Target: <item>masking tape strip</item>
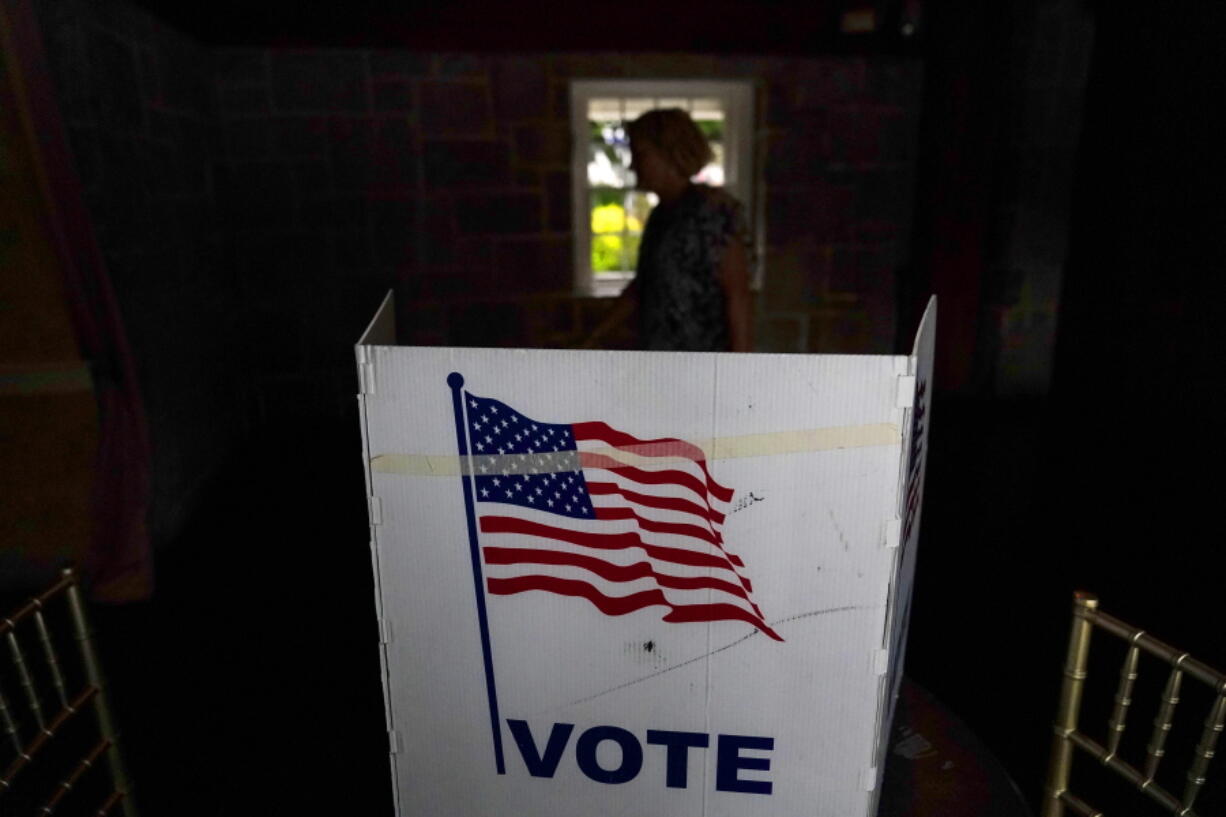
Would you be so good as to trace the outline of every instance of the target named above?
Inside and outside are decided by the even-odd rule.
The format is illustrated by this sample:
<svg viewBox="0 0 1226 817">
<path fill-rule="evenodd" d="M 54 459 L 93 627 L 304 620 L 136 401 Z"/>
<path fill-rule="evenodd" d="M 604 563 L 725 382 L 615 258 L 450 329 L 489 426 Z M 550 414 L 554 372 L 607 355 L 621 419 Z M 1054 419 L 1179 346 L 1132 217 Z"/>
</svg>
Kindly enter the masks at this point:
<svg viewBox="0 0 1226 817">
<path fill-rule="evenodd" d="M 897 445 L 901 442 L 898 425 L 890 423 L 754 434 L 688 441 L 706 451 L 708 461 L 832 450 Z M 455 477 L 468 470 L 457 455 L 391 454 L 380 454 L 371 459 L 371 472 L 415 476 L 434 476 Z M 578 459 L 573 451 L 553 453 L 498 455 L 477 455 L 476 459 L 490 471 L 511 471 L 521 473 L 558 473 L 578 470 Z M 629 465 L 649 464 L 659 467 L 673 461 L 679 464 L 693 462 L 687 457 L 669 455 L 669 450 L 676 444 L 655 443 L 624 448 L 584 449 L 584 454 L 612 457 Z"/>
</svg>

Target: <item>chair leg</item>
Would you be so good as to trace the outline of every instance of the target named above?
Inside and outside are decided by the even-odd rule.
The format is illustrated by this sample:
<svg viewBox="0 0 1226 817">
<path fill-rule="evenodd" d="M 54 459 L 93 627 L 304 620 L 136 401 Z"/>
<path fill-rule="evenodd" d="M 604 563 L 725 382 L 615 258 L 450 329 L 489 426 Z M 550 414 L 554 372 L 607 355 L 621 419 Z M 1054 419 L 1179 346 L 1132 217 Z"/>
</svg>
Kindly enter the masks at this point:
<svg viewBox="0 0 1226 817">
<path fill-rule="evenodd" d="M 1088 659 L 1088 651 L 1093 625 L 1090 619 L 1098 607 L 1098 598 L 1086 593 L 1078 592 L 1074 594 L 1073 619 L 1062 686 L 1054 728 L 1054 735 L 1041 813 L 1041 817 L 1063 817 L 1065 807 L 1060 796 L 1067 789 L 1074 747 L 1068 736 L 1076 730 Z"/>
<path fill-rule="evenodd" d="M 121 803 L 124 817 L 138 817 L 130 785 L 127 779 L 118 743 L 118 736 L 105 694 L 106 688 L 105 680 L 91 640 L 91 634 L 79 588 L 74 578 L 66 591 L 76 636 L 81 648 L 83 662 L 89 682 L 100 690 L 94 702 L 99 731 L 104 738 L 110 741 L 110 746 L 105 753 L 115 791 L 123 795 Z M 75 577 L 74 570 L 66 567 L 62 572 L 67 577 Z"/>
</svg>

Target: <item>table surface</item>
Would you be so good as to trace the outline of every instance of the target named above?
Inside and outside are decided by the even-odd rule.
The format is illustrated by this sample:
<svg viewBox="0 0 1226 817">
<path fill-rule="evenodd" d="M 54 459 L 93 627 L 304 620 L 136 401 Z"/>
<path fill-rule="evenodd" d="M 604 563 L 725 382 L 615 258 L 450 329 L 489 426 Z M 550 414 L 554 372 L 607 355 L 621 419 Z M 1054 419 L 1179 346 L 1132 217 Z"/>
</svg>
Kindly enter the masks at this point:
<svg viewBox="0 0 1226 817">
<path fill-rule="evenodd" d="M 1021 793 L 999 761 L 965 723 L 922 687 L 904 677 L 892 732 L 890 750 L 887 758 L 878 817 L 1034 817 Z"/>
</svg>

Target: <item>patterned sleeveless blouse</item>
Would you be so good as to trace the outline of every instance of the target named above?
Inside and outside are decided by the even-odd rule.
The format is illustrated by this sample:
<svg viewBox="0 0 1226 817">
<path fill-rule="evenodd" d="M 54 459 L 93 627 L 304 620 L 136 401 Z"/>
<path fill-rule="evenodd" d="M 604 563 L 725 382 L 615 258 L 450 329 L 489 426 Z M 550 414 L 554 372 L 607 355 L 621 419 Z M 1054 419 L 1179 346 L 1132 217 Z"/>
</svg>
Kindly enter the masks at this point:
<svg viewBox="0 0 1226 817">
<path fill-rule="evenodd" d="M 718 272 L 724 253 L 733 240 L 750 244 L 742 206 L 722 189 L 693 184 L 676 202 L 658 205 L 650 214 L 642 237 L 636 274 L 638 284 L 640 348 L 648 350 L 690 351 L 727 351 L 730 347 L 725 298 Z"/>
</svg>

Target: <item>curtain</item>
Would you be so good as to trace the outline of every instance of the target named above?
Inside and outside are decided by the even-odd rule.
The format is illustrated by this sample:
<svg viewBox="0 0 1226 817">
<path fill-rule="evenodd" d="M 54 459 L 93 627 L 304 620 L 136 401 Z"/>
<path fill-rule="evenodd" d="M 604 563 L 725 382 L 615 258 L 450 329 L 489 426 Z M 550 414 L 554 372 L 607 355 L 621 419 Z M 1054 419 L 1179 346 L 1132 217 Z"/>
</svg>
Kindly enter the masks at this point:
<svg viewBox="0 0 1226 817">
<path fill-rule="evenodd" d="M 0 145 L 7 168 L 0 168 L 0 184 L 28 182 L 26 193 L 9 201 L 19 200 L 7 232 L 0 223 L 0 235 L 9 235 L 10 252 L 0 252 L 0 270 L 8 281 L 23 281 L 14 291 L 27 292 L 39 278 L 50 279 L 42 289 L 57 287 L 79 355 L 87 363 L 96 409 L 96 451 L 92 452 L 93 476 L 88 503 L 91 532 L 80 558 L 92 598 L 101 602 L 129 602 L 149 598 L 153 585 L 152 552 L 147 522 L 150 493 L 151 444 L 133 358 L 116 301 L 85 204 L 57 104 L 32 0 L 0 0 L 0 48 L 4 56 L 0 103 L 5 109 Z M 56 388 L 47 384 L 81 383 L 88 380 L 48 361 L 47 349 L 29 348 L 34 370 L 16 363 L 5 366 L 7 390 L 16 394 L 54 393 Z M 37 324 L 41 326 L 55 310 L 50 305 L 33 306 L 39 310 Z M 43 256 L 35 245 L 50 247 Z"/>
</svg>

